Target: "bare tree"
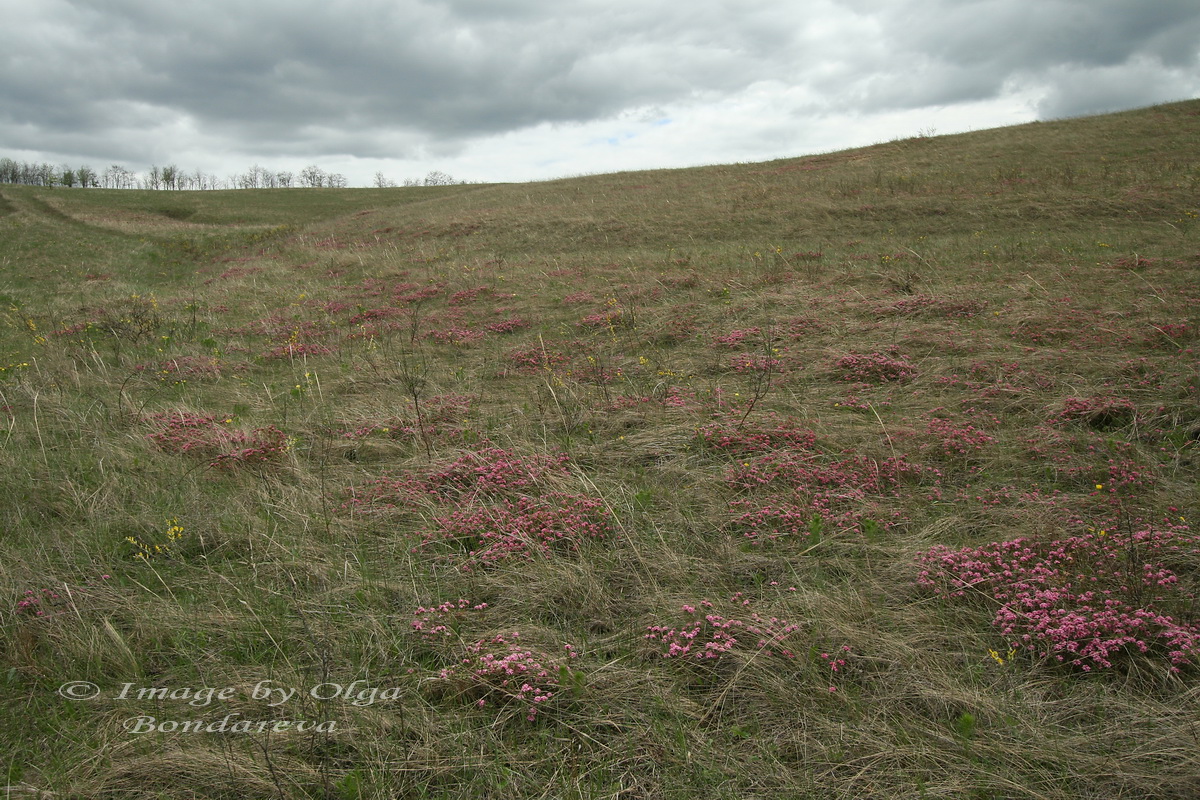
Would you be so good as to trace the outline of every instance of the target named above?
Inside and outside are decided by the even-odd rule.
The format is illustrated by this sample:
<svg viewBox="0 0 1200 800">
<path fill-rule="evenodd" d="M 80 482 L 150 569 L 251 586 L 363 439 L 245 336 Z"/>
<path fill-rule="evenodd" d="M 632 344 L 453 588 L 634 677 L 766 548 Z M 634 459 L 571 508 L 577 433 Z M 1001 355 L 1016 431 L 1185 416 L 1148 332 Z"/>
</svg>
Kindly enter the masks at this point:
<svg viewBox="0 0 1200 800">
<path fill-rule="evenodd" d="M 455 179 L 450 175 L 440 171 L 435 170 L 428 173 L 424 180 L 424 186 L 437 186 L 452 185 L 456 183 Z"/>
<path fill-rule="evenodd" d="M 325 174 L 320 168 L 315 165 L 308 165 L 300 171 L 300 181 L 302 186 L 313 188 L 318 188 L 324 185 L 325 181 Z"/>
</svg>

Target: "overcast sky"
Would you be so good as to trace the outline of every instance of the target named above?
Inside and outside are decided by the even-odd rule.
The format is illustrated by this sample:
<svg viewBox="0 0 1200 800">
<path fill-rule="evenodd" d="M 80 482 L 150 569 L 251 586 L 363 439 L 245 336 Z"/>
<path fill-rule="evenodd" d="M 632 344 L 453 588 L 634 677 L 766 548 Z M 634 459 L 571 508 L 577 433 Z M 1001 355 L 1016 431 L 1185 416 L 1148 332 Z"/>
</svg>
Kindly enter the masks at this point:
<svg viewBox="0 0 1200 800">
<path fill-rule="evenodd" d="M 169 163 L 226 177 L 253 165 L 297 171 L 308 163 L 346 176 L 351 185 L 370 185 L 377 171 L 396 182 L 437 170 L 471 181 L 523 181 L 620 170 L 765 160 L 870 144 L 925 132 L 947 133 L 1131 108 L 1200 96 L 1200 3 L 1195 0 L 189 0 L 0 0 L 0 157 L 102 169 L 114 163 L 139 172 Z"/>
</svg>

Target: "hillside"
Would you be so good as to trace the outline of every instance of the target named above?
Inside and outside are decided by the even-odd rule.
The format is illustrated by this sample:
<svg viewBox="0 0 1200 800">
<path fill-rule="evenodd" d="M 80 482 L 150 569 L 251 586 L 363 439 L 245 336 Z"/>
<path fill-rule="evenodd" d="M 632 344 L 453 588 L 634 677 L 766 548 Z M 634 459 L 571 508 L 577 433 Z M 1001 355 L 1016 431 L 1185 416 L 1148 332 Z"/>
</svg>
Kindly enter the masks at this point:
<svg viewBox="0 0 1200 800">
<path fill-rule="evenodd" d="M 0 745 L 12 797 L 147 798 L 747 798 L 756 797 L 1193 798 L 1200 792 L 1200 604 L 1200 457 L 1200 100 L 1111 115 L 884 143 L 872 147 L 766 163 L 590 176 L 542 183 L 407 188 L 161 192 L 0 186 L 0 336 Z"/>
</svg>

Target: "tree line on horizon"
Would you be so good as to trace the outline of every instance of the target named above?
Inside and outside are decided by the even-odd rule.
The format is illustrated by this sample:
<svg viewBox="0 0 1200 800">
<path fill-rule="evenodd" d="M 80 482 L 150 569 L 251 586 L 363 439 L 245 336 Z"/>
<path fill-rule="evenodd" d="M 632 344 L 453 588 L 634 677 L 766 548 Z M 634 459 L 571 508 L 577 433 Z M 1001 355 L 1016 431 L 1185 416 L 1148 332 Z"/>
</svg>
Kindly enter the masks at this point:
<svg viewBox="0 0 1200 800">
<path fill-rule="evenodd" d="M 256 164 L 243 173 L 229 176 L 225 178 L 198 170 L 186 171 L 174 165 L 156 166 L 141 174 L 114 163 L 99 172 L 88 165 L 74 167 L 33 162 L 18 162 L 8 157 L 0 159 L 0 183 L 48 187 L 167 190 L 204 190 L 290 188 L 347 188 L 348 184 L 344 174 L 326 171 L 315 165 L 306 166 L 298 172 L 286 170 L 275 171 Z M 390 181 L 380 171 L 375 174 L 373 186 L 380 188 L 451 185 L 461 183 L 445 173 L 434 170 L 423 179 L 405 179 L 400 185 Z"/>
</svg>

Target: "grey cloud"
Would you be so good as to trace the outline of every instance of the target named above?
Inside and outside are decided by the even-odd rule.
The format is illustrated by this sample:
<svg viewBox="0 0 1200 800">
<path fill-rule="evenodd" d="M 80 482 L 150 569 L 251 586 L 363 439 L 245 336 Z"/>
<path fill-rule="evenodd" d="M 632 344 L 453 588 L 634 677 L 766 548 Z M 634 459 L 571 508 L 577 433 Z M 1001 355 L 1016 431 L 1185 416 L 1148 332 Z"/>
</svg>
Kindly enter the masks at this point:
<svg viewBox="0 0 1200 800">
<path fill-rule="evenodd" d="M 74 29 L 41 79 L 25 83 L 32 96 L 18 98 L 13 116 L 59 102 L 70 93 L 74 105 L 103 105 L 120 95 L 237 134 L 265 135 L 279 146 L 291 139 L 298 125 L 339 120 L 349 127 L 380 126 L 453 138 L 486 135 L 545 122 L 584 121 L 608 116 L 624 108 L 686 97 L 696 88 L 734 92 L 769 70 L 781 34 L 763 18 L 768 4 L 748 4 L 744 13 L 731 17 L 722 3 L 700 3 L 687 7 L 619 6 L 589 2 L 565 12 L 562 3 L 524 3 L 517 16 L 496 14 L 494 5 L 464 1 L 436 6 L 414 2 L 312 3 L 214 3 L 203 7 L 146 0 L 110 2 L 105 17 L 80 6 L 61 23 Z M 70 127 L 71 119 L 42 116 L 45 125 Z"/>
<path fill-rule="evenodd" d="M 184 152 L 267 162 L 274 158 L 419 159 L 431 153 L 452 156 L 493 138 L 517 132 L 612 121 L 651 107 L 685 117 L 689 109 L 733 104 L 768 87 L 781 98 L 771 116 L 867 115 L 993 99 L 1020 90 L 1034 97 L 1041 114 L 1059 114 L 1155 101 L 1166 92 L 1197 92 L 1200 14 L 1193 0 L 1168 0 L 1139 4 L 1121 0 L 660 0 L 209 0 L 201 3 L 123 0 L 0 0 L 9 34 L 0 53 L 0 140 L 6 147 L 104 161 L 126 158 L 139 164 Z M 747 119 L 744 142 L 768 141 L 751 129 L 784 123 Z"/>
<path fill-rule="evenodd" d="M 1024 3 L 1005 0 L 908 0 L 904 2 L 845 2 L 859 13 L 878 9 L 874 18 L 890 47 L 863 65 L 863 76 L 853 81 L 847 100 L 867 108 L 908 108 L 994 98 L 1015 84 L 1043 84 L 1051 94 L 1079 91 L 1092 94 L 1104 94 L 1100 70 L 1111 79 L 1111 67 L 1128 67 L 1131 74 L 1144 75 L 1147 64 L 1158 64 L 1161 72 L 1200 67 L 1200 10 L 1192 0 L 1166 0 L 1150 3 L 1132 3 L 1125 0 L 1038 0 Z M 1096 103 L 1079 104 L 1079 108 L 1091 111 Z M 1061 86 L 1052 82 L 1056 76 L 1069 81 Z"/>
</svg>

